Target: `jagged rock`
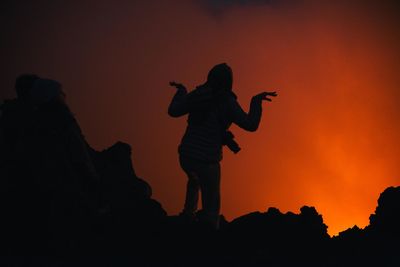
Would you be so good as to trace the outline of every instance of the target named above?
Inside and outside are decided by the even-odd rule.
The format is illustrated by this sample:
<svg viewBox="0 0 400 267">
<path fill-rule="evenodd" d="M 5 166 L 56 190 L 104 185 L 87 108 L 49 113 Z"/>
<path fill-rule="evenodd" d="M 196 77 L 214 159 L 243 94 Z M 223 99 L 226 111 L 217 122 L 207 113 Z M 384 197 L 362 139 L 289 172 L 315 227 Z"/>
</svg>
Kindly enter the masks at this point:
<svg viewBox="0 0 400 267">
<path fill-rule="evenodd" d="M 85 205 L 78 201 L 65 203 L 65 199 L 71 199 L 60 194 L 70 185 L 69 181 L 80 181 L 81 177 L 75 179 L 61 167 L 55 171 L 63 177 L 57 184 L 59 189 L 57 193 L 48 196 L 29 185 L 32 175 L 30 168 L 23 168 L 25 162 L 20 162 L 22 167 L 11 169 L 16 172 L 8 181 L 17 181 L 17 186 L 8 186 L 8 191 L 4 190 L 2 205 L 6 226 L 3 230 L 2 241 L 6 240 L 5 258 L 0 255 L 0 265 L 5 266 L 10 262 L 15 266 L 27 266 L 23 260 L 15 265 L 14 259 L 22 255 L 31 255 L 27 262 L 42 265 L 43 258 L 47 261 L 46 265 L 77 266 L 76 253 L 81 253 L 90 258 L 90 262 L 111 266 L 121 266 L 121 261 L 127 266 L 319 266 L 400 266 L 400 261 L 397 257 L 400 240 L 400 187 L 389 187 L 380 195 L 375 213 L 370 216 L 370 225 L 363 230 L 356 226 L 340 233 L 338 237 L 330 238 L 322 217 L 314 207 L 301 207 L 299 215 L 292 212 L 282 213 L 276 208 L 270 208 L 265 212 L 255 212 L 244 215 L 229 222 L 221 215 L 219 231 L 205 227 L 198 222 L 175 216 L 168 216 L 159 202 L 151 198 L 152 194 L 151 186 L 136 174 L 131 161 L 131 147 L 127 144 L 119 142 L 109 148 L 99 152 L 91 148 L 86 142 L 83 135 L 78 135 L 82 140 L 82 153 L 87 149 L 94 166 L 100 177 L 101 187 L 92 187 L 90 193 L 102 194 L 105 203 L 100 212 L 87 212 Z M 63 157 L 55 157 L 48 138 L 38 135 L 38 139 L 48 146 L 49 158 L 53 164 L 44 164 L 45 167 L 58 165 Z M 51 255 L 61 254 L 62 258 L 48 259 L 49 250 Z M 68 116 L 70 122 L 79 127 L 73 117 Z M 54 182 L 54 175 L 48 175 L 48 182 Z M 52 117 L 55 113 L 47 111 L 44 115 Z M 39 145 L 34 151 L 43 152 Z M 51 124 L 60 120 L 50 120 Z M 43 127 L 46 134 L 48 129 Z M 35 157 L 28 157 L 29 161 Z"/>
<path fill-rule="evenodd" d="M 378 205 L 375 211 L 375 213 L 370 216 L 370 224 L 368 228 L 370 230 L 376 231 L 393 235 L 400 237 L 400 187 L 389 187 L 381 194 L 378 200 Z"/>
<path fill-rule="evenodd" d="M 327 233 L 327 226 L 323 223 L 322 216 L 318 214 L 314 207 L 301 207 L 301 214 L 296 214 L 289 212 L 284 214 L 275 208 L 269 208 L 266 213 L 255 212 L 242 216 L 232 221 L 224 230 L 223 234 L 229 247 L 230 252 L 228 254 L 236 255 L 235 260 L 243 261 L 242 265 L 287 264 L 293 264 L 300 262 L 309 266 L 317 266 L 326 253 L 327 242 L 329 241 L 329 236 Z M 313 250 L 313 255 L 308 252 Z"/>
</svg>

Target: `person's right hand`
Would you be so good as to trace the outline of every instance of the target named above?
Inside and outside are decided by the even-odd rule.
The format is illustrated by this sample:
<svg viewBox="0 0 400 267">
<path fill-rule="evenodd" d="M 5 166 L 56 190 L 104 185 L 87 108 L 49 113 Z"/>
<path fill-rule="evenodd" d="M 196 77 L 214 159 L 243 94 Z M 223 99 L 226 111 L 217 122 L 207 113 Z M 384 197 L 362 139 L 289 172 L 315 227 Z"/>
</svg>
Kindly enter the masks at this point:
<svg viewBox="0 0 400 267">
<path fill-rule="evenodd" d="M 265 100 L 268 101 L 272 101 L 272 99 L 267 96 L 269 96 L 276 97 L 277 95 L 278 94 L 274 91 L 275 92 L 263 92 L 258 94 L 254 96 L 253 95 L 253 99 L 255 99 L 261 101 Z"/>
<path fill-rule="evenodd" d="M 187 90 L 185 86 L 184 85 L 180 83 L 176 83 L 175 81 L 172 81 L 168 84 L 171 86 L 175 87 L 179 90 L 185 90 L 185 91 Z"/>
</svg>

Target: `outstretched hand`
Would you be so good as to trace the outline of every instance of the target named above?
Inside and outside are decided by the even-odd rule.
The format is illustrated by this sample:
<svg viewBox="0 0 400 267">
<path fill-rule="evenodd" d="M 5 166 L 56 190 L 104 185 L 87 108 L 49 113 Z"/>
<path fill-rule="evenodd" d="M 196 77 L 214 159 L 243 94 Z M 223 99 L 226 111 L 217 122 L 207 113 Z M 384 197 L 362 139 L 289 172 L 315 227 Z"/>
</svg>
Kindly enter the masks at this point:
<svg viewBox="0 0 400 267">
<path fill-rule="evenodd" d="M 263 92 L 258 94 L 253 97 L 254 98 L 261 101 L 264 100 L 268 101 L 272 101 L 272 99 L 268 97 L 270 96 L 275 97 L 277 96 L 277 94 L 274 90 L 274 92 Z"/>
<path fill-rule="evenodd" d="M 175 87 L 179 90 L 185 90 L 186 92 L 186 88 L 183 84 L 179 83 L 174 82 L 176 81 L 171 81 L 169 84 L 170 86 Z"/>
</svg>

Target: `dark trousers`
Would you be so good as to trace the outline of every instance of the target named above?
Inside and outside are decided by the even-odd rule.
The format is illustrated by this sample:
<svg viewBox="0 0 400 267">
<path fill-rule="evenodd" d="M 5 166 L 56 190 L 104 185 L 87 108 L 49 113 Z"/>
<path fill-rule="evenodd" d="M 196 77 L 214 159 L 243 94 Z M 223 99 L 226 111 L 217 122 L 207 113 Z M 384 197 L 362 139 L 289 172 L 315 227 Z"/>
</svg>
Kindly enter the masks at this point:
<svg viewBox="0 0 400 267">
<path fill-rule="evenodd" d="M 194 214 L 197 209 L 199 196 L 199 192 L 201 192 L 202 204 L 201 219 L 208 223 L 212 224 L 216 228 L 218 228 L 220 207 L 220 180 L 221 174 L 219 162 L 213 163 L 207 163 L 184 157 L 180 157 L 180 165 L 187 175 L 188 178 L 186 192 L 186 196 L 183 213 L 186 214 Z"/>
</svg>

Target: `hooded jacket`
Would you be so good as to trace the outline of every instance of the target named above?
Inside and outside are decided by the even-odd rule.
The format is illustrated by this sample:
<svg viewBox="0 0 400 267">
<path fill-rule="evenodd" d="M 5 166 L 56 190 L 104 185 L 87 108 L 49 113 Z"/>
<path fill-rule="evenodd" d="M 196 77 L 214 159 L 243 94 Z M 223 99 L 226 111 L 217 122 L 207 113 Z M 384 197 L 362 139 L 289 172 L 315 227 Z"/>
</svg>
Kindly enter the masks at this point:
<svg viewBox="0 0 400 267">
<path fill-rule="evenodd" d="M 223 138 L 222 133 L 230 127 L 232 123 L 247 131 L 256 131 L 259 125 L 262 113 L 262 104 L 260 99 L 252 98 L 250 105 L 250 109 L 248 113 L 244 112 L 237 100 L 235 95 L 232 91 L 232 73 L 230 67 L 225 64 L 218 64 L 210 72 L 206 83 L 189 93 L 183 87 L 177 91 L 172 100 L 168 110 L 168 114 L 173 117 L 179 117 L 188 114 L 188 124 L 178 150 L 181 157 L 189 158 L 208 163 L 215 163 L 222 160 L 222 154 Z"/>
</svg>

